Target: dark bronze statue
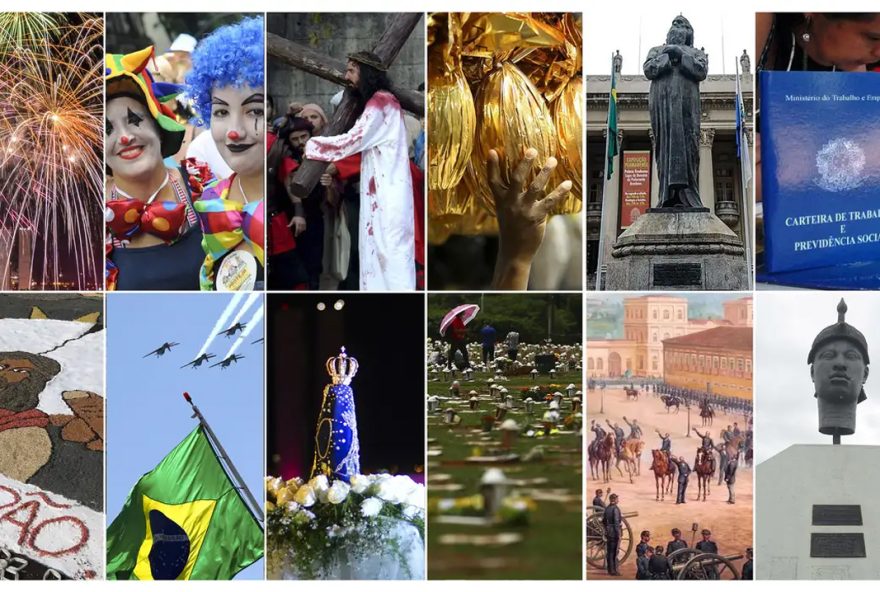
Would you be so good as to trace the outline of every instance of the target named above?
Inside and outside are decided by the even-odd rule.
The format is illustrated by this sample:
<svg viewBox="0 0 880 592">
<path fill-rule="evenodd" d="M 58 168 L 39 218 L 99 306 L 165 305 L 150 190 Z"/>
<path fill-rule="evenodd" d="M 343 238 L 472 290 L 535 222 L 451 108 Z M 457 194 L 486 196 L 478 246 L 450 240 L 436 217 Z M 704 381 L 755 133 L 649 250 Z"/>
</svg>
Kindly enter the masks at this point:
<svg viewBox="0 0 880 592">
<path fill-rule="evenodd" d="M 869 359 L 867 344 L 863 334 L 854 327 L 845 322 L 847 307 L 842 298 L 838 306 L 838 322 L 822 330 L 815 339 L 808 356 L 808 364 L 811 364 L 811 375 L 815 388 L 815 396 L 818 400 L 819 430 L 822 434 L 833 435 L 833 444 L 839 444 L 841 435 L 852 435 L 855 431 L 856 405 L 867 399 L 863 386 L 867 378 Z"/>
<path fill-rule="evenodd" d="M 660 185 L 659 198 L 659 207 L 702 207 L 698 189 L 700 127 L 701 111 L 699 83 L 706 78 L 708 69 L 708 57 L 703 50 L 693 48 L 694 34 L 689 21 L 682 15 L 674 19 L 667 36 L 666 44 L 652 48 L 649 52 L 643 67 L 645 75 L 651 82 L 649 97 L 649 105 L 651 125 L 655 140 L 655 158 Z"/>
</svg>

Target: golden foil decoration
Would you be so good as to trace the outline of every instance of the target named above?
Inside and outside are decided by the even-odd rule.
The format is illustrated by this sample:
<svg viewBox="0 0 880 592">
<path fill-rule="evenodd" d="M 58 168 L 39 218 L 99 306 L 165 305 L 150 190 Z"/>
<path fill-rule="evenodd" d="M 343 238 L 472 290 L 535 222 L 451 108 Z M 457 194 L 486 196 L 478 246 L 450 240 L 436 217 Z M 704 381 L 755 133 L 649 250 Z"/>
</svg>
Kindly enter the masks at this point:
<svg viewBox="0 0 880 592">
<path fill-rule="evenodd" d="M 476 121 L 474 102 L 463 73 L 460 70 L 436 82 L 432 80 L 428 93 L 428 128 L 430 132 L 428 139 L 429 188 L 441 190 L 455 188 L 463 176 L 473 151 Z M 438 214 L 453 213 L 449 211 L 437 212 L 431 211 Z"/>
<path fill-rule="evenodd" d="M 562 31 L 535 18 L 535 13 L 461 13 L 462 42 L 462 54 L 491 58 L 497 53 L 517 48 L 554 46 L 564 43 L 565 39 Z"/>
<path fill-rule="evenodd" d="M 489 187 L 486 163 L 491 149 L 495 149 L 499 155 L 501 163 L 501 175 L 503 182 L 509 183 L 510 176 L 528 148 L 533 148 L 539 152 L 525 183 L 529 184 L 547 159 L 557 153 L 557 133 L 546 103 L 530 80 L 515 65 L 505 62 L 498 66 L 482 82 L 476 94 L 477 132 L 475 145 L 471 161 L 478 185 L 475 196 L 481 205 L 494 216 L 495 212 L 494 198 Z"/>
<path fill-rule="evenodd" d="M 567 179 L 572 182 L 572 189 L 568 196 L 552 210 L 551 214 L 570 214 L 580 212 L 582 208 L 583 185 L 582 181 L 583 143 L 583 124 L 585 100 L 582 76 L 578 76 L 571 79 L 555 102 L 551 106 L 552 116 L 558 135 L 559 144 L 558 165 L 550 183 L 554 188 Z"/>
<path fill-rule="evenodd" d="M 561 15 L 557 13 L 536 13 L 535 19 L 560 31 L 565 42 L 549 47 L 520 49 L 509 57 L 532 81 L 548 102 L 553 102 L 563 91 L 569 80 L 582 70 L 582 41 L 581 26 L 574 14 L 568 13 Z"/>
<path fill-rule="evenodd" d="M 428 147 L 429 217 L 436 218 L 461 215 L 468 205 L 456 199 L 456 188 L 465 172 L 473 150 L 476 120 L 473 98 L 461 67 L 460 50 L 461 34 L 459 13 L 435 13 L 430 16 L 428 26 L 430 43 L 428 53 L 429 86 L 428 91 Z"/>
</svg>

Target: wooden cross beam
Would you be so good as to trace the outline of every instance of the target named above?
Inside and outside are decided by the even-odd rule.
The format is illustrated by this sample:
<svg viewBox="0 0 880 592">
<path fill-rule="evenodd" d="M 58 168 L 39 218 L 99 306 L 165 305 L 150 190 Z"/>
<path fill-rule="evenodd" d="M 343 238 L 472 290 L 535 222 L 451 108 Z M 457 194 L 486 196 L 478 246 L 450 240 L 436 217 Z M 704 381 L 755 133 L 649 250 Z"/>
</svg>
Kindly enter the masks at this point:
<svg viewBox="0 0 880 592">
<path fill-rule="evenodd" d="M 372 50 L 386 66 L 390 66 L 421 19 L 424 13 L 401 13 L 393 16 L 391 22 Z M 317 184 L 329 163 L 304 159 L 293 178 L 292 191 L 296 197 L 306 198 Z M 352 128 L 357 119 L 357 101 L 352 92 L 347 89 L 340 104 L 328 123 L 326 135 L 332 136 L 344 133 Z M 302 69 L 326 79 L 337 78 L 344 68 L 344 63 L 338 60 L 332 60 L 309 49 L 307 54 L 303 54 L 298 60 L 309 66 Z M 270 34 L 268 41 L 270 55 L 291 64 L 284 56 L 279 56 L 270 48 L 274 45 L 276 52 L 279 46 L 277 40 L 282 39 L 289 50 L 293 44 L 277 36 Z M 422 95 L 421 108 L 417 112 L 424 113 L 424 99 Z M 333 79 L 334 82 L 346 83 L 343 80 Z M 292 64 L 299 68 L 300 64 Z"/>
<path fill-rule="evenodd" d="M 272 33 L 267 33 L 267 53 L 279 61 L 333 83 L 346 87 L 349 82 L 343 77 L 347 65 L 345 61 L 323 55 L 304 45 L 299 44 Z M 402 108 L 420 117 L 424 115 L 424 93 L 414 90 L 393 86 L 390 90 L 397 98 Z"/>
</svg>

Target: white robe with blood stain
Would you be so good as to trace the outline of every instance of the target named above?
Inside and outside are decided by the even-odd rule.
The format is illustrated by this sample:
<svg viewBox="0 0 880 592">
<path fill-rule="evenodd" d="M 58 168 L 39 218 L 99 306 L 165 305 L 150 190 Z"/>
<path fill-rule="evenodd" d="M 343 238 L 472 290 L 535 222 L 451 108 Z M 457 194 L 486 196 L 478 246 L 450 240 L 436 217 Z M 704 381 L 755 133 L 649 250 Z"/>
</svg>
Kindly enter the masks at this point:
<svg viewBox="0 0 880 592">
<path fill-rule="evenodd" d="M 361 116 L 347 133 L 329 137 L 316 136 L 308 141 L 305 151 L 306 158 L 321 161 L 335 161 L 361 152 L 359 243 L 360 289 L 378 291 L 403 291 L 415 289 L 414 222 L 412 181 L 410 172 L 406 130 L 402 111 L 396 98 L 388 91 L 377 91 L 367 103 Z"/>
</svg>

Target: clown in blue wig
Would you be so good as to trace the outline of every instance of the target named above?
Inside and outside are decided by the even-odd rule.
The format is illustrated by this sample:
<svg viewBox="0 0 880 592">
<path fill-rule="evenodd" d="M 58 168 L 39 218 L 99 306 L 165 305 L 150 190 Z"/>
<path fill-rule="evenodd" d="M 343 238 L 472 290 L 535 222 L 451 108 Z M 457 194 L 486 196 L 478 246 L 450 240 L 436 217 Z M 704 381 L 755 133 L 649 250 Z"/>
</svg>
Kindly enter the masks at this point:
<svg viewBox="0 0 880 592">
<path fill-rule="evenodd" d="M 187 76 L 187 93 L 193 102 L 201 124 L 209 127 L 211 136 L 221 157 L 234 173 L 205 192 L 201 199 L 194 203 L 203 231 L 203 247 L 206 257 L 200 272 L 200 284 L 203 290 L 239 290 L 260 289 L 263 276 L 264 227 L 263 200 L 265 157 L 264 33 L 263 17 L 253 17 L 218 29 L 199 43 L 192 56 L 193 67 Z"/>
</svg>

